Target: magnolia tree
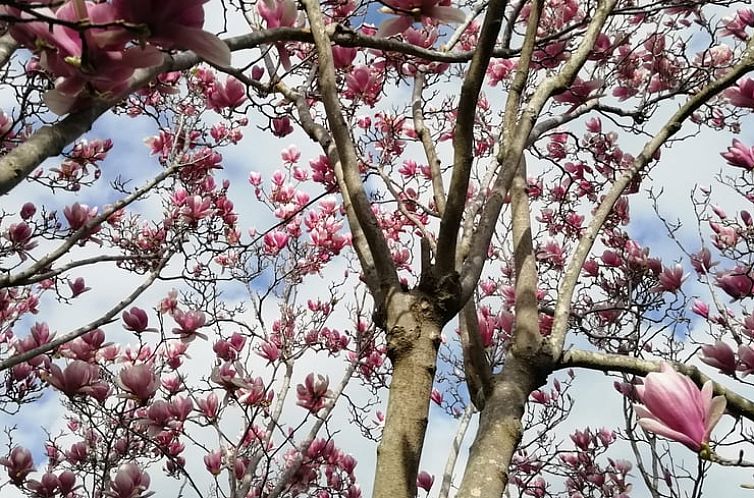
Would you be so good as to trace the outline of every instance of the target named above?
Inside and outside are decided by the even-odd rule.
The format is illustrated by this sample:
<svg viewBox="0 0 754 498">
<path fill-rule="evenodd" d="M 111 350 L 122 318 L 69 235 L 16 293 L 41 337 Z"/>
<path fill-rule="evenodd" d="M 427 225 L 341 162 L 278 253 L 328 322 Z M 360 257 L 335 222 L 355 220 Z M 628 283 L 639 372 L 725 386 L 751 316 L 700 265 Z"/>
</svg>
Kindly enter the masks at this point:
<svg viewBox="0 0 754 498">
<path fill-rule="evenodd" d="M 381 0 L 224 0 L 20 0 L 2 2 L 0 160 L 0 402 L 5 428 L 3 494 L 46 498 L 180 496 L 358 498 L 365 488 L 378 498 L 535 496 L 591 497 L 702 496 L 706 476 L 721 466 L 751 467 L 754 409 L 749 373 L 754 372 L 754 221 L 745 206 L 754 201 L 754 148 L 741 133 L 754 106 L 754 11 L 735 0 Z M 688 192 L 685 222 L 663 215 L 669 206 L 649 175 L 669 168 L 683 176 L 717 176 L 717 184 Z M 586 399 L 571 395 L 585 377 L 604 399 L 609 393 L 624 400 L 598 430 L 569 415 Z M 425 470 L 430 404 L 458 427 L 443 469 Z M 15 426 L 42 404 L 62 404 L 64 419 L 33 446 Z M 629 207 L 651 206 L 670 243 L 651 248 L 633 233 Z M 718 164 L 682 164 L 662 159 L 701 137 L 719 136 Z M 376 468 L 359 469 L 352 453 L 376 450 Z M 718 190 L 738 208 L 732 217 L 715 203 Z M 712 490 L 728 495 L 750 476 L 742 469 L 727 489 Z M 268 150 L 280 151 L 275 164 L 261 162 Z M 595 381 L 586 370 L 608 373 Z"/>
</svg>

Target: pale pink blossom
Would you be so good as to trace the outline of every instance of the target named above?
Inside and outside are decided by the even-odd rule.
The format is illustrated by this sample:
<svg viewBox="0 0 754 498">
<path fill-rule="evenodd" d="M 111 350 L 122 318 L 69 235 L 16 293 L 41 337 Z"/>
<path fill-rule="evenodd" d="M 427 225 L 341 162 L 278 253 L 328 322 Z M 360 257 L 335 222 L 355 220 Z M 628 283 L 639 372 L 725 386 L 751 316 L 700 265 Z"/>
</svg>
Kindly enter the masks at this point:
<svg viewBox="0 0 754 498">
<path fill-rule="evenodd" d="M 683 267 L 677 264 L 672 267 L 664 267 L 658 278 L 660 283 L 651 290 L 657 292 L 668 292 L 675 293 L 680 289 L 683 282 L 688 275 L 683 273 Z"/>
<path fill-rule="evenodd" d="M 142 364 L 132 365 L 125 368 L 120 372 L 118 379 L 118 384 L 131 395 L 142 402 L 149 400 L 158 391 L 160 384 L 159 379 L 150 365 L 143 363 Z"/>
<path fill-rule="evenodd" d="M 730 88 L 725 91 L 724 94 L 728 99 L 731 104 L 737 107 L 750 108 L 754 108 L 754 79 L 746 78 L 739 81 L 736 86 Z"/>
<path fill-rule="evenodd" d="M 106 492 L 107 496 L 113 498 L 139 498 L 148 496 L 153 493 L 144 493 L 150 487 L 150 480 L 149 475 L 133 462 L 129 462 L 120 466 L 110 483 L 110 490 Z"/>
<path fill-rule="evenodd" d="M 189 311 L 185 312 L 180 310 L 173 311 L 173 318 L 180 327 L 173 328 L 172 332 L 181 335 L 183 340 L 187 342 L 191 341 L 196 336 L 206 340 L 207 336 L 196 331 L 205 325 L 206 317 L 202 311 Z"/>
<path fill-rule="evenodd" d="M 729 375 L 733 375 L 736 370 L 736 360 L 734 351 L 726 342 L 718 341 L 713 345 L 702 345 L 700 359 L 705 363 L 713 367 L 718 368 L 720 372 Z"/>
<path fill-rule="evenodd" d="M 711 432 L 725 411 L 726 401 L 724 396 L 713 397 L 713 387 L 711 381 L 706 382 L 701 390 L 687 377 L 677 372 L 667 363 L 662 363 L 661 372 L 654 372 L 647 375 L 643 386 L 636 387 L 640 399 L 643 404 L 635 404 L 634 409 L 639 419 L 639 424 L 646 430 L 682 443 L 694 451 L 700 451 L 708 444 Z"/>
<path fill-rule="evenodd" d="M 737 139 L 733 139 L 732 145 L 728 147 L 727 152 L 721 153 L 721 156 L 732 166 L 750 170 L 754 169 L 754 147 L 749 147 L 747 146 Z"/>
</svg>

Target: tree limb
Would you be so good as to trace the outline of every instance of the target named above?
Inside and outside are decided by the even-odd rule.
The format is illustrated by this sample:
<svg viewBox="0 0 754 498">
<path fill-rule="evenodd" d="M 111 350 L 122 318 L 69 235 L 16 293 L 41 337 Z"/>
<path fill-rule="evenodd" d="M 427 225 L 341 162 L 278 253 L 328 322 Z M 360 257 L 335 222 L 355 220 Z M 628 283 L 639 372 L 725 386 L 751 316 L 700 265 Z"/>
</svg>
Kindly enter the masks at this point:
<svg viewBox="0 0 754 498">
<path fill-rule="evenodd" d="M 567 332 L 571 302 L 581 270 L 602 226 L 625 189 L 646 166 L 665 142 L 679 131 L 684 121 L 709 100 L 733 84 L 744 74 L 754 68 L 754 37 L 749 42 L 741 60 L 725 75 L 713 81 L 700 90 L 686 101 L 644 147 L 631 166 L 615 182 L 605 196 L 596 211 L 589 225 L 584 231 L 563 276 L 559 290 L 550 342 L 553 355 L 557 357 L 562 350 Z"/>
</svg>

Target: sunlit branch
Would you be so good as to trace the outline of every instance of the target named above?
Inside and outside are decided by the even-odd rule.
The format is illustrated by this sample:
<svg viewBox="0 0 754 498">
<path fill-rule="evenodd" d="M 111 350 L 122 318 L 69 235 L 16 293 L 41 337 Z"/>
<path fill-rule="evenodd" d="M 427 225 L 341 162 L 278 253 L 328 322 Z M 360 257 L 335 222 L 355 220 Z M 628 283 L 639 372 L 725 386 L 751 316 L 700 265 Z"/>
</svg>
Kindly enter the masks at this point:
<svg viewBox="0 0 754 498">
<path fill-rule="evenodd" d="M 455 466 L 460 452 L 460 449 L 468 429 L 469 423 L 475 411 L 473 406 L 469 404 L 464 410 L 459 420 L 455 435 L 450 447 L 445 467 L 443 472 L 441 485 L 438 498 L 448 498 L 450 490 L 452 485 Z"/>
</svg>

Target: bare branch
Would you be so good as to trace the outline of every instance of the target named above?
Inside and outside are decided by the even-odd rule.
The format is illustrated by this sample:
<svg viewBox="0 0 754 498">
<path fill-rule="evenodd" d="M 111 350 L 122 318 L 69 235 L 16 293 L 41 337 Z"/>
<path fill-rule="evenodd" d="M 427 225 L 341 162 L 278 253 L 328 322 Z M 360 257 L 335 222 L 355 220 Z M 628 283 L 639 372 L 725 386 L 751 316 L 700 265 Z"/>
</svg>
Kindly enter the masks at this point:
<svg viewBox="0 0 754 498">
<path fill-rule="evenodd" d="M 433 193 L 437 212 L 441 217 L 445 210 L 446 199 L 442 176 L 441 165 L 430 131 L 425 125 L 423 111 L 422 93 L 424 88 L 424 75 L 421 71 L 417 71 L 414 81 L 414 87 L 412 97 L 412 111 L 414 124 L 414 128 L 422 143 L 431 171 Z"/>
<path fill-rule="evenodd" d="M 438 498 L 448 498 L 453 479 L 453 475 L 458 456 L 460 451 L 460 447 L 466 434 L 471 418 L 475 412 L 472 405 L 467 405 L 459 421 L 455 436 L 452 442 L 448 455 Z"/>
</svg>

